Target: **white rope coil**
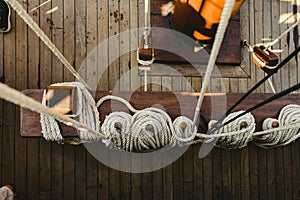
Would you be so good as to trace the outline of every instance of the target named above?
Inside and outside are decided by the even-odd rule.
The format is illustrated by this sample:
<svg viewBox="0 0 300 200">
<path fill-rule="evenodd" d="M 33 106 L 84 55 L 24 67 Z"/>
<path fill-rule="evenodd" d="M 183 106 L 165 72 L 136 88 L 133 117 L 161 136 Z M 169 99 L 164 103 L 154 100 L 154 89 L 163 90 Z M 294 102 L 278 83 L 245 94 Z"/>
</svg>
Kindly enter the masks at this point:
<svg viewBox="0 0 300 200">
<path fill-rule="evenodd" d="M 288 105 L 281 109 L 278 119 L 267 118 L 263 123 L 263 130 L 267 130 L 274 129 L 274 131 L 270 133 L 264 135 L 260 135 L 256 137 L 258 141 L 257 145 L 266 148 L 272 146 L 281 146 L 289 144 L 294 141 L 298 138 L 300 137 L 300 128 L 298 127 L 289 127 L 288 129 L 276 131 L 275 126 L 274 128 L 274 123 L 278 123 L 278 127 L 284 126 L 288 126 L 296 123 L 300 123 L 300 106 L 298 105 L 290 104 L 292 105 Z"/>
<path fill-rule="evenodd" d="M 78 115 L 77 117 L 79 122 L 86 125 L 89 128 L 99 133 L 100 127 L 100 123 L 98 110 L 95 102 L 93 98 L 87 89 L 85 89 L 84 85 L 80 83 L 76 82 L 72 82 L 70 83 L 59 83 L 51 85 L 53 86 L 72 86 L 77 88 L 77 97 L 78 95 L 77 104 Z M 47 140 L 61 142 L 64 140 L 62 134 L 61 136 L 60 130 L 58 124 L 54 118 L 42 113 L 40 114 L 43 137 Z M 89 132 L 85 130 L 79 130 L 79 136 L 82 142 L 93 141 L 97 141 L 101 138 L 104 138 L 100 134 L 98 135 Z M 46 89 L 44 92 L 42 103 L 44 105 L 46 105 Z"/>
<path fill-rule="evenodd" d="M 180 116 L 175 119 L 173 123 L 173 126 L 175 130 L 175 137 L 178 142 L 179 145 L 184 145 L 185 143 L 193 141 L 197 133 L 197 128 L 195 127 L 193 131 L 193 124 L 192 120 L 184 116 Z"/>
<path fill-rule="evenodd" d="M 128 151 L 133 151 L 133 146 L 131 140 L 131 130 L 130 132 L 131 124 L 131 120 L 132 116 L 130 114 L 123 112 L 113 112 L 106 116 L 105 120 L 102 125 L 101 130 L 104 135 L 105 133 L 106 139 L 101 140 L 108 146 L 112 148 L 122 149 Z"/>
<path fill-rule="evenodd" d="M 252 140 L 252 136 L 255 130 L 255 120 L 252 114 L 251 113 L 247 113 L 247 114 L 228 124 L 223 127 L 217 131 L 217 134 L 225 135 L 220 137 L 219 136 L 216 146 L 224 148 L 234 149 L 241 148 L 247 146 L 247 143 Z M 238 115 L 245 111 L 240 111 L 229 114 L 223 121 L 224 122 L 228 121 Z M 213 128 L 214 125 L 216 125 L 217 121 L 212 119 L 209 123 L 209 128 Z M 228 134 L 233 132 L 235 132 L 234 136 Z"/>
</svg>

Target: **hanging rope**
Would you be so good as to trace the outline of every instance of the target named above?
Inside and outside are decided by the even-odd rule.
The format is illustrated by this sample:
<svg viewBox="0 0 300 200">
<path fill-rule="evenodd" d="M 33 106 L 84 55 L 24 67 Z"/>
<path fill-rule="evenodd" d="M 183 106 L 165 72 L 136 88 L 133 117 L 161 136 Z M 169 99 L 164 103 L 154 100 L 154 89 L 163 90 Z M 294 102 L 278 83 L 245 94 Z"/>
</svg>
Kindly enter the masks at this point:
<svg viewBox="0 0 300 200">
<path fill-rule="evenodd" d="M 89 132 L 94 134 L 100 137 L 104 137 L 104 135 L 86 126 L 86 125 L 76 121 L 76 120 L 72 119 L 57 112 L 52 109 L 45 106 L 29 97 L 26 96 L 20 92 L 7 86 L 7 85 L 0 83 L 0 98 L 2 98 L 6 100 L 22 107 L 25 108 L 29 109 L 36 112 L 45 114 L 54 118 L 60 122 L 78 129 L 79 130 Z"/>
<path fill-rule="evenodd" d="M 44 43 L 56 56 L 63 64 L 72 74 L 75 77 L 87 88 L 91 90 L 89 86 L 85 81 L 78 73 L 63 55 L 51 41 L 38 25 L 29 15 L 19 2 L 15 0 L 7 0 L 7 1 L 10 5 L 18 14 L 24 21 L 36 34 Z"/>
<path fill-rule="evenodd" d="M 70 83 L 60 83 L 50 85 L 52 86 L 71 86 L 76 88 L 76 94 L 78 98 L 76 100 L 76 110 L 80 113 L 76 117 L 80 123 L 84 124 L 91 129 L 97 132 L 101 131 L 100 130 L 100 123 L 98 110 L 95 102 L 93 98 L 87 89 L 81 83 L 77 82 L 72 82 Z M 45 114 L 41 113 L 40 115 L 43 137 L 47 140 L 53 141 L 64 142 L 64 139 L 60 132 L 60 129 L 58 124 L 54 118 Z M 100 135 L 96 135 L 88 132 L 79 130 L 79 137 L 82 142 L 93 141 L 97 141 L 102 138 Z M 42 104 L 46 106 L 46 89 L 43 96 Z"/>
<path fill-rule="evenodd" d="M 226 30 L 228 24 L 230 19 L 235 2 L 235 0 L 226 0 L 218 28 L 215 37 L 210 57 L 209 58 L 207 69 L 205 75 L 197 104 L 194 115 L 193 122 L 193 127 L 195 127 L 199 117 L 200 109 L 202 105 L 204 97 L 204 95 L 207 89 L 213 69 L 223 40 Z"/>
</svg>

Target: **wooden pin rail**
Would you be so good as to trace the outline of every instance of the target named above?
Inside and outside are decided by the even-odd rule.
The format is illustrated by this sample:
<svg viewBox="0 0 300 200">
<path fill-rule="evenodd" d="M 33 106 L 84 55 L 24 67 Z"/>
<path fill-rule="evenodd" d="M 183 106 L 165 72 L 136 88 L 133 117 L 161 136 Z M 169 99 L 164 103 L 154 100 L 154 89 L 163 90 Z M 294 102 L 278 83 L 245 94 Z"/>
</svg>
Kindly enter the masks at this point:
<svg viewBox="0 0 300 200">
<path fill-rule="evenodd" d="M 164 109 L 169 115 L 173 119 L 181 115 L 183 115 L 193 119 L 196 104 L 199 93 L 186 93 L 158 92 L 126 92 L 120 91 L 116 92 L 106 91 L 97 91 L 95 94 L 95 99 L 98 100 L 107 95 L 114 95 L 129 100 L 133 107 L 137 109 L 141 109 L 153 106 Z M 207 122 L 211 119 L 212 114 L 211 111 L 214 111 L 213 116 L 217 116 L 221 117 L 224 112 L 225 104 L 226 102 L 226 108 L 234 104 L 243 94 L 237 93 L 231 93 L 227 94 L 223 93 L 206 93 L 201 110 L 201 115 L 205 118 Z M 300 105 L 300 94 L 290 94 L 264 106 L 252 112 L 256 121 L 256 131 L 261 130 L 261 126 L 264 119 L 268 117 L 277 118 L 281 108 L 289 104 L 296 104 Z M 26 109 L 21 109 L 21 136 L 28 137 L 42 137 L 39 114 Z M 112 101 L 109 100 L 103 103 L 99 110 L 101 122 L 104 122 L 105 116 L 114 111 L 122 111 L 129 112 L 128 108 L 120 102 Z M 251 95 L 233 111 L 245 110 L 255 105 L 273 95 L 274 94 L 266 94 L 256 93 Z M 37 89 L 29 89 L 22 92 L 26 95 L 31 97 L 36 100 L 41 102 L 43 90 Z M 77 133 L 75 129 L 62 124 L 61 123 L 62 136 L 77 136 Z"/>
</svg>

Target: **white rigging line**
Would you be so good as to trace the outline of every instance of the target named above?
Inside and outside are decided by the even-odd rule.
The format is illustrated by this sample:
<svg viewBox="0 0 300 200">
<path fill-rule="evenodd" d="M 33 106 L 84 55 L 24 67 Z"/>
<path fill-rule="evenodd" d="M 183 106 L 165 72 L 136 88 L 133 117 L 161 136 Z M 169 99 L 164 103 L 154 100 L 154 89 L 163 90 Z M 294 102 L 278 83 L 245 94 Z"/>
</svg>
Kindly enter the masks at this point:
<svg viewBox="0 0 300 200">
<path fill-rule="evenodd" d="M 195 110 L 193 122 L 193 126 L 192 130 L 195 128 L 197 121 L 199 117 L 200 111 L 203 101 L 205 92 L 206 92 L 215 63 L 226 31 L 227 26 L 229 22 L 231 15 L 235 2 L 235 0 L 226 0 L 218 28 L 216 33 L 215 38 L 213 45 L 206 72 L 204 78 L 197 105 Z"/>
<path fill-rule="evenodd" d="M 39 26 L 26 11 L 18 1 L 14 0 L 6 0 L 10 5 L 18 14 L 25 22 L 36 34 L 44 43 L 57 57 L 72 74 L 74 76 L 87 88 L 91 90 L 89 86 L 85 81 L 73 67 L 69 62 L 57 48 L 43 31 Z"/>
<path fill-rule="evenodd" d="M 100 137 L 106 138 L 103 134 L 96 131 L 86 126 L 86 125 L 59 113 L 52 109 L 48 107 L 43 105 L 39 102 L 31 98 L 12 88 L 11 88 L 4 84 L 0 83 L 0 98 L 2 98 L 6 100 L 7 101 L 11 102 L 24 108 L 26 108 L 36 112 L 45 114 L 52 117 L 61 122 L 69 126 L 71 126 L 83 131 L 87 131 Z"/>
</svg>

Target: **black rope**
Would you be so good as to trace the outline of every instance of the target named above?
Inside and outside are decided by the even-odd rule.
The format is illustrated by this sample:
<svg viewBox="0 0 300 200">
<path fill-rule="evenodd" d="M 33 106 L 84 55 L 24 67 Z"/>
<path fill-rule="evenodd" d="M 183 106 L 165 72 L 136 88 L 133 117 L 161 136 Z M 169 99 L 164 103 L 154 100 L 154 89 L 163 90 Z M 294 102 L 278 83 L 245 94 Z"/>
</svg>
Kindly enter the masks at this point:
<svg viewBox="0 0 300 200">
<path fill-rule="evenodd" d="M 241 113 L 235 117 L 228 121 L 227 121 L 222 125 L 224 126 L 232 122 L 242 116 L 252 111 L 269 103 L 286 95 L 296 90 L 300 89 L 300 83 L 299 83 L 295 85 L 294 86 L 287 89 L 271 97 L 256 105 L 252 107 Z"/>
<path fill-rule="evenodd" d="M 297 55 L 300 50 L 300 46 L 299 46 L 275 68 L 274 69 L 270 71 L 270 73 L 262 79 L 255 85 L 246 93 L 232 106 L 227 110 L 225 115 L 223 119 L 230 113 L 231 113 L 233 109 L 237 106 L 245 99 L 255 90 L 271 77 L 273 74 L 277 73 L 279 69 L 280 69 L 286 64 L 294 57 Z"/>
<path fill-rule="evenodd" d="M 255 90 L 265 82 L 274 74 L 276 73 L 286 64 L 294 57 L 298 54 L 300 50 L 300 46 L 299 46 L 275 68 L 272 70 L 271 70 L 269 74 L 262 79 L 257 83 L 240 98 L 234 105 L 230 107 L 222 117 L 217 121 L 216 126 L 214 126 L 208 130 L 208 134 L 210 134 L 213 132 L 218 130 L 231 122 L 244 115 L 258 108 L 259 107 L 255 106 L 242 113 L 231 120 L 222 124 L 221 123 L 225 118 L 226 116 L 232 112 L 234 108 L 235 108 L 243 101 Z M 289 94 L 284 92 L 288 91 L 296 86 L 293 86 L 293 87 L 286 90 L 271 97 L 272 100 L 271 101 L 267 101 L 270 99 L 268 99 L 258 104 L 259 105 L 261 106 L 267 104 L 263 102 L 267 102 L 268 103 L 276 99 L 281 97 L 280 94 L 285 94 L 283 95 Z"/>
<path fill-rule="evenodd" d="M 232 122 L 248 113 L 261 107 L 269 103 L 286 95 L 296 90 L 300 89 L 300 83 L 299 83 L 295 85 L 294 86 L 287 89 L 269 98 L 254 106 L 241 113 L 233 118 L 229 120 L 222 124 L 221 125 L 219 121 L 215 126 L 208 130 L 208 134 L 214 133 L 216 131 L 227 125 Z"/>
</svg>

